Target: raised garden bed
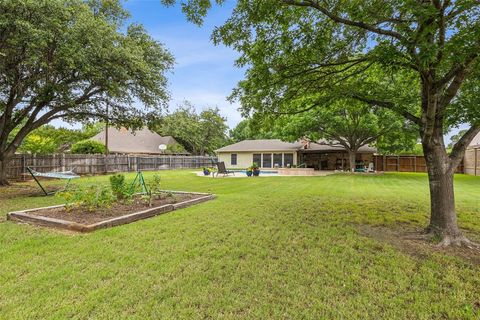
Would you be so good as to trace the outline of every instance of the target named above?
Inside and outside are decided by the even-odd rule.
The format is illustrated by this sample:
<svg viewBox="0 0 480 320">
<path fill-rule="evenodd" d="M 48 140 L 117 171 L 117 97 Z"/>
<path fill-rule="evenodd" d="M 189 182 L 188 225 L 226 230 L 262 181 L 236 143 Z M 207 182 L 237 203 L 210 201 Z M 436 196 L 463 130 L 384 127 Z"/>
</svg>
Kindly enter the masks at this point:
<svg viewBox="0 0 480 320">
<path fill-rule="evenodd" d="M 90 232 L 99 229 L 121 225 L 144 219 L 213 199 L 215 197 L 213 194 L 203 193 L 172 191 L 168 191 L 174 196 L 160 199 L 155 199 L 150 206 L 138 198 L 134 198 L 131 203 L 116 203 L 108 208 L 99 208 L 91 212 L 81 208 L 74 208 L 67 210 L 65 205 L 61 205 L 31 209 L 20 211 L 11 212 L 6 215 L 8 220 L 24 222 L 31 224 L 75 231 L 80 232 Z"/>
</svg>

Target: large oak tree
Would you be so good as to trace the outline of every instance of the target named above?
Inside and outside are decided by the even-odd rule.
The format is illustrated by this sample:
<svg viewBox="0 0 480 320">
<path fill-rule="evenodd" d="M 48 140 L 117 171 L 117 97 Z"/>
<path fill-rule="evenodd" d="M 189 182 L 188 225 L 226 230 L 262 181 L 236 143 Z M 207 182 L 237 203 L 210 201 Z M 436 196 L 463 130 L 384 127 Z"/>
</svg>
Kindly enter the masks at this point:
<svg viewBox="0 0 480 320">
<path fill-rule="evenodd" d="M 160 44 L 153 40 L 140 25 L 125 24 L 128 15 L 122 8 L 118 0 L 24 0 L 20 1 L 0 1 L 0 185 L 6 184 L 6 166 L 24 139 L 30 132 L 55 119 L 62 119 L 66 121 L 80 121 L 92 119 L 109 119 L 112 124 L 138 127 L 145 114 L 159 110 L 168 99 L 165 72 L 171 68 L 173 61 L 171 54 Z"/>
<path fill-rule="evenodd" d="M 480 130 L 479 84 L 480 74 L 480 4 L 478 0 L 385 0 L 379 1 L 345 0 L 238 0 L 231 18 L 214 32 L 214 40 L 233 47 L 242 53 L 236 64 L 247 67 L 246 79 L 240 83 L 235 93 L 247 111 L 274 112 L 291 109 L 292 101 L 313 94 L 320 94 L 321 98 L 314 106 L 342 97 L 350 97 L 369 104 L 391 110 L 418 126 L 428 170 L 431 205 L 429 233 L 442 237 L 441 245 L 470 245 L 458 227 L 455 208 L 453 178 L 455 169 L 461 162 L 467 145 Z M 180 1 L 189 19 L 196 23 L 201 23 L 202 17 L 215 2 L 206 0 Z M 454 146 L 451 153 L 447 153 L 443 137 L 446 128 L 466 122 L 470 127 Z M 419 101 L 411 108 L 411 97 Z M 176 0 L 162 0 L 169 5 Z"/>
<path fill-rule="evenodd" d="M 343 99 L 330 104 L 326 107 L 313 108 L 296 114 L 274 115 L 273 127 L 272 131 L 279 137 L 285 140 L 292 141 L 305 137 L 313 141 L 323 140 L 325 144 L 344 147 L 348 155 L 350 171 L 355 169 L 357 153 L 363 146 L 376 146 L 381 151 L 389 152 L 412 148 L 415 144 L 418 136 L 411 126 L 402 119 L 397 117 L 393 111 L 371 106 L 367 104 L 350 99 Z M 306 103 L 303 98 L 302 104 Z M 265 121 L 267 125 L 270 121 Z"/>
</svg>

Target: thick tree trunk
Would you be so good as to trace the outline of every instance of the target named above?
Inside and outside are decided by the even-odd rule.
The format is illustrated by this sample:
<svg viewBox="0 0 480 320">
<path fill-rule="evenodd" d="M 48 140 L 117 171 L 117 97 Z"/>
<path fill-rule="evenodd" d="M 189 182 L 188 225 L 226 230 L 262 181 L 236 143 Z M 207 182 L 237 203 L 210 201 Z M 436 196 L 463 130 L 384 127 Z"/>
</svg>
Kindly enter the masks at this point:
<svg viewBox="0 0 480 320">
<path fill-rule="evenodd" d="M 442 234 L 448 234 L 454 236 L 460 234 L 457 224 L 455 205 L 453 181 L 453 173 L 448 168 L 448 161 L 445 152 L 436 148 L 434 148 L 425 154 L 428 172 L 430 192 L 431 208 L 431 216 L 429 230 L 435 233 Z"/>
<path fill-rule="evenodd" d="M 8 185 L 7 176 L 7 166 L 8 158 L 4 157 L 6 158 L 0 158 L 0 186 L 3 186 Z"/>
<path fill-rule="evenodd" d="M 443 145 L 430 142 L 423 142 L 423 147 L 428 173 L 430 193 L 431 211 L 430 223 L 427 229 L 428 233 L 436 237 L 441 239 L 440 245 L 444 246 L 453 245 L 473 245 L 470 241 L 464 237 L 462 233 L 458 227 L 455 207 L 454 186 L 454 171 L 450 167 L 450 160 Z"/>
<path fill-rule="evenodd" d="M 348 151 L 349 161 L 349 167 L 351 172 L 354 172 L 356 167 L 356 152 L 354 151 Z"/>
</svg>

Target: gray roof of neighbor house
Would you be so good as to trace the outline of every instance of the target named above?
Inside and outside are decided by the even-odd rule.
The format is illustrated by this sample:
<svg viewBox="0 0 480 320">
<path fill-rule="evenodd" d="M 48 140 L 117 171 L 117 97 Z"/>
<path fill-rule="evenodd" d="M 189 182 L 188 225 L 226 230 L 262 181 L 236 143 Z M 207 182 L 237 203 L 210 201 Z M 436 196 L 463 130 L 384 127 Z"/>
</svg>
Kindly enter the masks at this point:
<svg viewBox="0 0 480 320">
<path fill-rule="evenodd" d="M 163 137 L 154 132 L 153 132 L 146 128 L 133 132 L 125 128 L 118 129 L 111 127 L 108 130 L 108 148 L 110 152 L 115 153 L 146 154 L 159 154 L 163 152 L 159 149 L 159 145 L 163 144 L 168 146 L 169 145 L 177 143 L 173 137 L 169 136 L 165 136 Z M 105 143 L 105 129 L 103 131 L 91 138 L 100 142 Z"/>
<path fill-rule="evenodd" d="M 468 146 L 468 147 L 472 148 L 473 147 L 479 147 L 480 145 L 480 133 L 476 135 L 472 140 Z"/>
<path fill-rule="evenodd" d="M 233 152 L 266 151 L 294 151 L 299 149 L 303 145 L 299 142 L 291 143 L 282 141 L 279 139 L 260 139 L 258 140 L 244 140 L 240 142 L 226 146 L 215 151 L 218 152 Z"/>
<path fill-rule="evenodd" d="M 260 139 L 258 140 L 245 140 L 216 150 L 217 153 L 226 152 L 251 152 L 274 151 L 299 151 L 308 153 L 308 152 L 331 151 L 345 151 L 344 147 L 336 144 L 332 144 L 322 140 L 315 142 L 310 142 L 308 148 L 304 148 L 305 143 L 299 141 L 292 143 L 282 141 L 278 139 Z M 369 146 L 364 146 L 359 149 L 359 153 L 375 153 L 377 149 Z"/>
</svg>

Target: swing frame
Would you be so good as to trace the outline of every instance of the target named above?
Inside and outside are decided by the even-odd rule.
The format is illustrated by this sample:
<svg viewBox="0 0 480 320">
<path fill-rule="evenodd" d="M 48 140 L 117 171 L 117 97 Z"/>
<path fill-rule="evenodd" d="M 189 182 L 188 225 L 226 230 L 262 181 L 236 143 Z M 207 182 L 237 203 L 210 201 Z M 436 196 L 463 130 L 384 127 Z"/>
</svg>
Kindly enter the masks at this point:
<svg viewBox="0 0 480 320">
<path fill-rule="evenodd" d="M 76 178 L 80 178 L 80 176 L 76 175 L 73 171 L 73 169 L 69 171 L 65 172 L 54 172 L 46 173 L 38 172 L 29 167 L 26 167 L 27 170 L 44 194 L 46 196 L 53 195 L 57 193 L 57 192 L 64 191 L 67 189 L 70 184 L 71 180 Z M 67 182 L 63 189 L 48 192 L 43 186 L 37 178 L 38 177 L 42 177 L 58 179 L 67 179 Z"/>
</svg>

